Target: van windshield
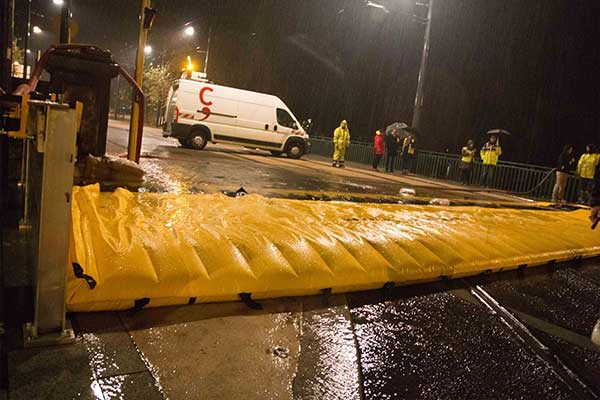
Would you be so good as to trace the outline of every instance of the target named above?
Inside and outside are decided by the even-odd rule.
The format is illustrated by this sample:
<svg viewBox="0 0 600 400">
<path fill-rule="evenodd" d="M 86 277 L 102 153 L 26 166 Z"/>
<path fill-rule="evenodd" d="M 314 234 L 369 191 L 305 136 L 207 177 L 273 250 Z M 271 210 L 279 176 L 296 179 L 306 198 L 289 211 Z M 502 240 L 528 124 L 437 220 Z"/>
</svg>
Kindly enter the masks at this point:
<svg viewBox="0 0 600 400">
<path fill-rule="evenodd" d="M 277 121 L 279 125 L 294 129 L 296 129 L 297 128 L 296 123 L 292 116 L 287 111 L 283 109 L 277 108 Z"/>
</svg>

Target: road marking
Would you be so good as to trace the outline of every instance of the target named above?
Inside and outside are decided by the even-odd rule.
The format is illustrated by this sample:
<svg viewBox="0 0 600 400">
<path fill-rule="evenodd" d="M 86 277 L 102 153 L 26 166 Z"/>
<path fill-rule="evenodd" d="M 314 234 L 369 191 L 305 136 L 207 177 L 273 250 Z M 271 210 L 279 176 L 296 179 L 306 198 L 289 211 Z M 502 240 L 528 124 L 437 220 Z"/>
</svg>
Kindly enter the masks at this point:
<svg viewBox="0 0 600 400">
<path fill-rule="evenodd" d="M 523 312 L 510 308 L 511 312 L 516 315 L 527 324 L 552 336 L 555 336 L 562 339 L 567 342 L 576 346 L 581 347 L 593 352 L 600 353 L 600 346 L 595 345 L 588 337 L 584 336 L 565 328 L 556 325 L 540 319 Z"/>
</svg>

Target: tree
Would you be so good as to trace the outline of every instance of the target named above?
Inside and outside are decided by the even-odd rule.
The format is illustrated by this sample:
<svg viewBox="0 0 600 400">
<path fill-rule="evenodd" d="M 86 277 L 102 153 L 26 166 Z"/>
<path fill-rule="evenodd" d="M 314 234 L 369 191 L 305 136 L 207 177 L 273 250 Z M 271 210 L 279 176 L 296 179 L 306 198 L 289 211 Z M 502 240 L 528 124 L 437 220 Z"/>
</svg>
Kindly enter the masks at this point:
<svg viewBox="0 0 600 400">
<path fill-rule="evenodd" d="M 24 63 L 24 57 L 25 53 L 23 49 L 17 44 L 17 39 L 15 38 L 12 43 L 12 61 L 15 62 L 22 64 Z"/>
<path fill-rule="evenodd" d="M 160 65 L 148 64 L 145 69 L 143 79 L 143 90 L 145 95 L 146 105 L 146 121 L 150 120 L 155 121 L 157 125 L 164 106 L 169 89 L 174 79 L 174 75 L 169 65 Z"/>
<path fill-rule="evenodd" d="M 113 119 L 119 119 L 123 115 L 127 115 L 130 113 L 130 109 L 132 100 L 132 91 L 131 87 L 121 76 L 117 76 L 117 78 L 111 82 L 111 107 L 113 114 Z"/>
<path fill-rule="evenodd" d="M 11 72 L 12 76 L 22 78 L 26 78 L 24 69 L 25 51 L 19 46 L 16 37 L 12 42 L 12 57 Z"/>
</svg>

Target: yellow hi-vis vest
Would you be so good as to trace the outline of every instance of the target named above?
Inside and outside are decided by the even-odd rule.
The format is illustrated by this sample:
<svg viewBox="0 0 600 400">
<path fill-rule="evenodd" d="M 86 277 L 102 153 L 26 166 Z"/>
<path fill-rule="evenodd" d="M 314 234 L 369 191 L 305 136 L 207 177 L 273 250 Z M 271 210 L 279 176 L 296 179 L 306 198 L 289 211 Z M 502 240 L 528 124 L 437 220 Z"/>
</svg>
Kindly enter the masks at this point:
<svg viewBox="0 0 600 400">
<path fill-rule="evenodd" d="M 414 146 L 415 140 L 408 137 L 406 137 L 403 142 L 403 144 L 402 151 L 405 152 L 410 155 L 414 155 L 415 154 L 415 150 Z"/>
<path fill-rule="evenodd" d="M 480 152 L 480 155 L 484 165 L 496 165 L 498 161 L 499 157 L 502 153 L 500 145 L 493 145 L 489 143 L 486 143 Z"/>
<path fill-rule="evenodd" d="M 600 154 L 596 153 L 584 153 L 580 158 L 578 163 L 577 170 L 577 174 L 581 177 L 587 179 L 593 179 L 595 171 L 596 166 L 600 159 Z"/>
<path fill-rule="evenodd" d="M 470 163 L 472 162 L 475 155 L 476 151 L 475 149 L 470 149 L 466 146 L 462 148 L 462 156 L 461 161 L 466 163 Z"/>
</svg>

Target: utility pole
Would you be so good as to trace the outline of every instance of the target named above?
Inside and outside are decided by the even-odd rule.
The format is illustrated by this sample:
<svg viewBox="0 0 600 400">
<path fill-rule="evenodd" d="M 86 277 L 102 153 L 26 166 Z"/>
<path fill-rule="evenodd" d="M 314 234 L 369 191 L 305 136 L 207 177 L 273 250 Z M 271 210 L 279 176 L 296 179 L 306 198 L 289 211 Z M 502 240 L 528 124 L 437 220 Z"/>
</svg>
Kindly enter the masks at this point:
<svg viewBox="0 0 600 400">
<path fill-rule="evenodd" d="M 70 25 L 71 19 L 71 0 L 65 0 L 61 10 L 60 29 L 59 42 L 62 44 L 69 44 L 71 41 L 71 29 Z"/>
<path fill-rule="evenodd" d="M 118 120 L 118 115 L 120 108 L 120 78 L 121 74 L 117 75 L 116 92 L 116 99 L 114 107 L 114 114 L 113 118 Z"/>
<path fill-rule="evenodd" d="M 14 12 L 15 0 L 8 0 L 6 1 L 0 1 L 0 87 L 7 93 L 12 93 L 11 80 L 11 76 L 13 71 L 14 51 L 13 43 L 14 31 Z M 6 135 L 0 135 L 3 139 Z"/>
<path fill-rule="evenodd" d="M 209 27 L 208 32 L 207 47 L 205 54 L 204 71 L 203 71 L 206 76 L 207 73 L 207 69 L 209 58 L 210 45 L 212 32 L 212 28 L 210 24 Z"/>
<path fill-rule="evenodd" d="M 22 79 L 28 79 L 27 73 L 28 65 L 28 59 L 27 50 L 29 50 L 29 43 L 31 32 L 31 0 L 26 0 L 26 33 L 24 38 L 24 42 L 23 51 L 24 52 L 23 59 L 23 74 Z M 12 47 L 12 42 L 11 45 Z"/>
<path fill-rule="evenodd" d="M 428 13 L 425 32 L 424 45 L 419 73 L 413 114 L 412 127 L 418 130 L 421 128 L 421 113 L 423 105 L 424 87 L 426 78 L 427 66 L 430 44 L 430 34 L 432 17 L 432 13 L 434 2 L 434 0 L 429 0 L 428 4 L 420 3 L 416 4 L 420 6 L 428 6 Z"/>
<path fill-rule="evenodd" d="M 151 0 L 141 0 L 140 26 L 138 46 L 136 54 L 135 80 L 140 87 L 142 87 L 143 74 L 144 70 L 145 48 L 149 29 L 152 25 L 154 18 L 156 14 L 156 10 L 150 8 Z M 140 154 L 137 143 L 139 139 L 137 129 L 140 118 L 140 104 L 135 97 L 132 102 L 128 149 L 127 159 L 138 163 Z"/>
<path fill-rule="evenodd" d="M 0 1 L 0 88 L 7 93 L 12 93 L 11 77 L 12 73 L 14 55 L 13 54 L 14 49 L 13 45 L 14 25 L 14 0 L 7 0 L 5 1 Z M 0 134 L 0 219 L 8 215 L 9 171 L 9 141 L 7 135 Z M 0 317 L 3 320 L 5 305 L 0 300 Z"/>
</svg>

